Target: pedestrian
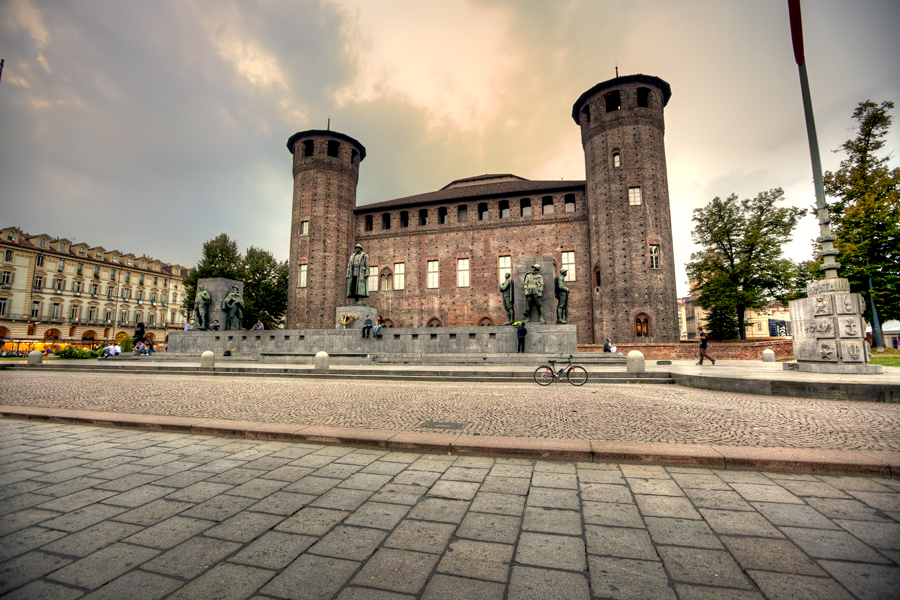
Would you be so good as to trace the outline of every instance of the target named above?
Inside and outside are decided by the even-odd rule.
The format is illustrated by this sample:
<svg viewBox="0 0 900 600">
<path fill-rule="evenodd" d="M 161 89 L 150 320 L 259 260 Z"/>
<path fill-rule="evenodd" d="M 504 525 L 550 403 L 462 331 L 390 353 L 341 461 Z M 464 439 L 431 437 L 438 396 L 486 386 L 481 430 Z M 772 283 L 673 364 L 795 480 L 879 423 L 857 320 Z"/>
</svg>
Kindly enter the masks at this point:
<svg viewBox="0 0 900 600">
<path fill-rule="evenodd" d="M 516 322 L 515 324 L 517 331 L 517 353 L 525 353 L 525 338 L 527 334 L 527 330 L 525 327 L 523 322 Z"/>
<path fill-rule="evenodd" d="M 371 317 L 367 316 L 364 322 L 364 325 L 362 329 L 362 338 L 368 338 L 371 331 L 373 327 L 373 323 Z"/>
<path fill-rule="evenodd" d="M 379 337 L 379 331 L 383 328 L 385 323 L 384 322 L 383 317 L 379 316 L 377 318 L 377 322 L 374 328 L 373 333 L 374 337 Z"/>
<path fill-rule="evenodd" d="M 715 359 L 708 355 L 707 351 L 708 341 L 707 334 L 704 332 L 702 327 L 698 327 L 699 349 L 700 356 L 700 360 L 696 365 L 703 365 L 704 358 L 708 358 L 712 363 L 713 366 L 716 362 Z"/>
</svg>

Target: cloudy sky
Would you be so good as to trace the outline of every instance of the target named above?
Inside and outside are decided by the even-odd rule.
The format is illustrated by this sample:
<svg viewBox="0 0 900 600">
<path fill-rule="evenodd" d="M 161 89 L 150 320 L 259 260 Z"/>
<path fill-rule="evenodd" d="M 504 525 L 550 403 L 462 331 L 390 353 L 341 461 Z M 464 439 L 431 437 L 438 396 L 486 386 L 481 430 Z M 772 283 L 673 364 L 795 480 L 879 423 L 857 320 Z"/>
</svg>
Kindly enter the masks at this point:
<svg viewBox="0 0 900 600">
<path fill-rule="evenodd" d="M 648 73 L 669 81 L 674 94 L 666 110 L 666 143 L 680 295 L 687 293 L 683 264 L 693 250 L 691 211 L 720 195 L 752 196 L 765 189 L 784 187 L 789 203 L 808 208 L 815 201 L 796 65 L 792 56 L 786 0 L 701 1 L 499 0 L 444 0 L 437 2 L 394 0 L 208 0 L 0 0 L 0 57 L 6 60 L 0 84 L 0 223 L 192 266 L 199 259 L 202 242 L 224 232 L 237 240 L 242 250 L 253 244 L 287 258 L 292 180 L 286 141 L 294 132 L 327 125 L 361 141 L 369 153 L 360 170 L 359 205 L 436 190 L 454 179 L 485 173 L 513 173 L 529 179 L 583 179 L 584 163 L 578 128 L 570 118 L 572 104 L 585 89 L 616 74 Z M 852 135 L 852 111 L 860 100 L 900 100 L 900 4 L 894 0 L 807 0 L 803 5 L 806 54 L 825 170 L 837 168 L 841 156 L 831 152 Z M 795 260 L 808 259 L 817 224 L 807 216 L 786 252 Z M 900 122 L 887 142 L 891 150 L 900 147 Z"/>
</svg>

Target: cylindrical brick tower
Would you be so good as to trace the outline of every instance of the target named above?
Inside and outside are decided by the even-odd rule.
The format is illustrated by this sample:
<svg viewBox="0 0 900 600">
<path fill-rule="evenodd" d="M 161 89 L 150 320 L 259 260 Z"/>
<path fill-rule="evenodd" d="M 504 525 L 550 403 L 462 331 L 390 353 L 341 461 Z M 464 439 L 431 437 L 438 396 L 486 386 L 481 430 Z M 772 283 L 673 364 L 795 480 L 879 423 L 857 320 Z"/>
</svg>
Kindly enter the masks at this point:
<svg viewBox="0 0 900 600">
<path fill-rule="evenodd" d="M 336 306 L 347 303 L 345 272 L 348 258 L 354 238 L 353 219 L 360 162 L 365 158 L 366 150 L 357 140 L 335 131 L 309 130 L 293 134 L 286 144 L 293 157 L 293 190 L 287 324 L 287 329 L 334 329 Z"/>
<path fill-rule="evenodd" d="M 572 117 L 581 128 L 586 168 L 586 190 L 589 224 L 593 306 L 594 342 L 601 343 L 608 337 L 616 344 L 664 342 L 677 342 L 680 338 L 677 310 L 677 297 L 664 141 L 664 109 L 671 95 L 670 85 L 658 77 L 637 74 L 615 78 L 598 84 L 583 94 L 574 104 Z"/>
</svg>

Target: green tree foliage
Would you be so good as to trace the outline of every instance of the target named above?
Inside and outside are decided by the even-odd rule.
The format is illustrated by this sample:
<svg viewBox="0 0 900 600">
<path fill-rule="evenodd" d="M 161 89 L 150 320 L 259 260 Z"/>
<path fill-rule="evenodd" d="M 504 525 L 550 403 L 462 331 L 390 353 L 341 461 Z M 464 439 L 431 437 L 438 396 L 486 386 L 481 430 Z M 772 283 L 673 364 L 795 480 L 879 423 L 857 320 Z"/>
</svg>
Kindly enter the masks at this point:
<svg viewBox="0 0 900 600">
<path fill-rule="evenodd" d="M 735 310 L 733 306 L 723 304 L 712 307 L 705 320 L 707 334 L 710 339 L 717 340 L 727 340 L 737 338 L 739 333 L 739 327 Z"/>
<path fill-rule="evenodd" d="M 807 297 L 807 284 L 814 281 L 824 278 L 824 273 L 819 269 L 820 261 L 814 259 L 812 260 L 802 261 L 794 265 L 793 273 L 787 290 L 783 294 L 775 296 L 786 306 L 792 300 L 794 300 Z"/>
<path fill-rule="evenodd" d="M 182 304 L 182 313 L 186 318 L 191 319 L 198 279 L 221 277 L 243 281 L 245 309 L 242 327 L 249 328 L 258 320 L 262 320 L 266 328 L 276 328 L 282 323 L 287 307 L 287 291 L 288 269 L 286 262 L 278 262 L 270 252 L 251 246 L 243 257 L 240 253 L 236 242 L 223 233 L 203 244 L 202 257 L 195 268 L 183 279 L 184 293 Z"/>
<path fill-rule="evenodd" d="M 880 321 L 900 318 L 900 212 L 900 168 L 890 169 L 888 165 L 889 155 L 879 157 L 876 153 L 883 147 L 892 121 L 889 111 L 894 108 L 894 102 L 887 101 L 880 104 L 868 100 L 859 104 L 852 115 L 857 122 L 857 135 L 843 144 L 836 152 L 845 152 L 847 156 L 835 172 L 826 172 L 824 178 L 826 194 L 835 200 L 828 205 L 832 216 L 832 230 L 837 239 L 835 243 L 840 253 L 836 260 L 841 264 L 841 275 L 849 280 L 852 291 L 869 295 L 869 276 L 872 278 L 873 294 Z M 866 320 L 871 321 L 872 315 L 867 302 Z"/>
<path fill-rule="evenodd" d="M 694 290 L 699 294 L 696 304 L 707 310 L 728 308 L 735 313 L 740 339 L 746 339 L 744 320 L 745 309 L 763 309 L 772 298 L 782 296 L 790 289 L 796 270 L 794 263 L 782 256 L 782 247 L 791 240 L 793 232 L 799 220 L 808 211 L 794 207 L 776 207 L 785 197 L 781 187 L 757 194 L 756 198 L 740 200 L 734 193 L 724 200 L 716 197 L 705 207 L 694 210 L 693 220 L 696 224 L 692 234 L 693 241 L 701 246 L 702 250 L 693 254 L 686 266 L 688 275 L 694 283 Z"/>
</svg>

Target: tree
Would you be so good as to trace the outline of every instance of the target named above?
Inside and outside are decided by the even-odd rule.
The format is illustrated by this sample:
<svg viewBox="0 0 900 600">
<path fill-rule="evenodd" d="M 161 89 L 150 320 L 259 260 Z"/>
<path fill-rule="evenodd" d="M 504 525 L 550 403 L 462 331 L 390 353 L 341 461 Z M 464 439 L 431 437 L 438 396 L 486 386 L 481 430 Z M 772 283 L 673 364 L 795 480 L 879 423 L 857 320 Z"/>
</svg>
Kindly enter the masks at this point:
<svg viewBox="0 0 900 600">
<path fill-rule="evenodd" d="M 900 168 L 889 169 L 888 163 L 890 155 L 880 157 L 875 153 L 883 147 L 892 121 L 889 111 L 894 108 L 894 102 L 886 101 L 879 104 L 868 100 L 857 105 L 852 117 L 858 124 L 856 137 L 845 142 L 836 152 L 844 151 L 847 155 L 835 172 L 826 172 L 824 178 L 826 194 L 835 200 L 829 206 L 832 217 L 832 230 L 837 239 L 835 244 L 840 253 L 836 260 L 842 265 L 840 274 L 850 281 L 851 291 L 868 295 L 874 300 L 880 321 L 900 318 L 900 238 Z M 867 303 L 865 318 L 872 323 L 871 305 Z M 871 278 L 871 294 L 869 288 Z"/>
<path fill-rule="evenodd" d="M 824 278 L 824 272 L 819 269 L 820 262 L 814 258 L 813 260 L 801 261 L 795 264 L 789 285 L 783 294 L 776 295 L 776 298 L 786 306 L 790 301 L 807 297 L 807 284 L 813 281 L 819 280 Z"/>
<path fill-rule="evenodd" d="M 735 339 L 739 333 L 739 326 L 734 307 L 727 305 L 717 305 L 712 307 L 705 320 L 706 324 L 707 334 L 711 340 L 722 340 Z"/>
<path fill-rule="evenodd" d="M 258 320 L 262 321 L 268 330 L 281 326 L 287 305 L 288 262 L 278 262 L 270 252 L 250 246 L 243 260 L 244 297 L 246 310 L 244 312 L 244 327 L 250 327 Z"/>
<path fill-rule="evenodd" d="M 197 280 L 204 278 L 222 277 L 232 279 L 240 279 L 243 272 L 242 258 L 239 252 L 236 241 L 230 239 L 227 234 L 222 233 L 214 239 L 205 241 L 202 250 L 202 257 L 195 268 L 188 273 L 183 280 L 184 293 L 182 300 L 182 315 L 190 319 L 196 292 Z"/>
<path fill-rule="evenodd" d="M 746 339 L 744 316 L 746 309 L 763 309 L 772 298 L 785 294 L 790 287 L 796 268 L 793 262 L 782 257 L 782 247 L 790 241 L 798 221 L 808 211 L 794 207 L 775 207 L 776 203 L 785 199 L 781 187 L 757 194 L 756 198 L 740 200 L 734 193 L 723 201 L 717 196 L 706 207 L 694 209 L 692 239 L 703 249 L 693 254 L 686 266 L 688 275 L 699 293 L 696 304 L 705 309 L 731 310 L 735 313 L 740 339 Z"/>
</svg>

